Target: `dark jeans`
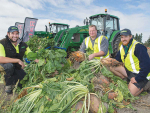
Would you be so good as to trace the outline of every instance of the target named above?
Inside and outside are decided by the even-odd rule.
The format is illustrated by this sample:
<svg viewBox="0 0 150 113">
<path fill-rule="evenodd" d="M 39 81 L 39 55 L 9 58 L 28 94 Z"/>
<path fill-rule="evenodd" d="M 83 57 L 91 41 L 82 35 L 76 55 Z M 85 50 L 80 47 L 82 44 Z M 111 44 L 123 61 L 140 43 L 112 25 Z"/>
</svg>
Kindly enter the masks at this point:
<svg viewBox="0 0 150 113">
<path fill-rule="evenodd" d="M 18 79 L 19 81 L 23 79 L 26 74 L 23 69 L 16 69 L 12 63 L 8 63 L 4 64 L 0 64 L 4 69 L 6 73 L 6 75 L 4 75 L 6 84 L 6 86 L 11 85 L 15 85 L 17 83 Z M 23 86 L 19 83 L 18 86 L 21 87 Z"/>
</svg>

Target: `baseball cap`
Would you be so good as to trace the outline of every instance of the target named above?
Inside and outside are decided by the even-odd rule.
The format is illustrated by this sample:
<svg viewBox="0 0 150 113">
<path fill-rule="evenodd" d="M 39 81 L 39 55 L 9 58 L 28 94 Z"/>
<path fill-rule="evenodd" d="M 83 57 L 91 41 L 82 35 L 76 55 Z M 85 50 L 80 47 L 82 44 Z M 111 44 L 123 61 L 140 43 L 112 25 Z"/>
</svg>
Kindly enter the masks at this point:
<svg viewBox="0 0 150 113">
<path fill-rule="evenodd" d="M 127 35 L 132 35 L 131 31 L 128 29 L 124 29 L 120 31 L 120 35 L 129 36 Z"/>
<path fill-rule="evenodd" d="M 12 32 L 17 31 L 19 32 L 18 28 L 15 26 L 11 26 L 8 28 L 8 32 Z"/>
</svg>

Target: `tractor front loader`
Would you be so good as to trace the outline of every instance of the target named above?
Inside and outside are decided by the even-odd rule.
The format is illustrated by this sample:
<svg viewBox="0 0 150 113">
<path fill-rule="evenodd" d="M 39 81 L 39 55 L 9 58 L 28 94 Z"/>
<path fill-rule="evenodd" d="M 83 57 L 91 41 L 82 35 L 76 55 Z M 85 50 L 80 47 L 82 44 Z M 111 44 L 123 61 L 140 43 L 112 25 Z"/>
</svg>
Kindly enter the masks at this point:
<svg viewBox="0 0 150 113">
<path fill-rule="evenodd" d="M 88 26 L 79 26 L 77 27 L 72 28 L 64 30 L 63 30 L 57 33 L 54 39 L 56 43 L 56 46 L 63 48 L 66 48 L 67 51 L 74 51 L 78 50 L 80 46 L 83 41 L 88 35 Z"/>
</svg>

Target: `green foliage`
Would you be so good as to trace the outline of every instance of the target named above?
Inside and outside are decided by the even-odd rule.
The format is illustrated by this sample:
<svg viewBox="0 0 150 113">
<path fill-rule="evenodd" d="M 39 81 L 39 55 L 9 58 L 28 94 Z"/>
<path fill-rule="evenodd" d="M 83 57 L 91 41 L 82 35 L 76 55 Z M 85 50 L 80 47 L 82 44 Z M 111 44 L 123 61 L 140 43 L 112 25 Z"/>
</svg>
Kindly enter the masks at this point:
<svg viewBox="0 0 150 113">
<path fill-rule="evenodd" d="M 114 113 L 114 109 L 112 105 L 113 104 L 109 104 L 108 111 L 108 113 Z"/>
<path fill-rule="evenodd" d="M 40 62 L 36 63 L 33 61 L 36 57 L 34 59 L 34 53 L 32 57 L 32 54 L 28 54 L 31 56 L 29 58 L 27 54 L 27 58 L 32 61 L 26 68 L 25 66 L 25 70 L 27 74 L 26 74 L 24 78 L 21 82 L 23 85 L 24 86 L 33 85 L 31 84 L 36 84 L 46 79 L 47 78 L 52 77 L 52 75 L 55 71 L 59 71 L 60 74 L 63 70 L 64 71 L 69 68 L 69 65 L 66 59 L 65 58 L 67 54 L 66 53 L 64 50 L 48 50 L 40 49 L 37 55 L 37 59 L 39 59 L 39 61 Z M 65 67 L 65 68 L 62 66 L 63 64 Z M 32 59 L 29 59 L 30 58 Z"/>
<path fill-rule="evenodd" d="M 115 91 L 117 93 L 117 97 L 113 99 L 116 100 L 118 102 L 122 102 L 123 100 L 123 95 L 121 91 L 117 88 Z"/>
<path fill-rule="evenodd" d="M 30 52 L 27 56 L 28 60 L 32 62 L 26 66 L 24 70 L 25 70 L 26 74 L 27 73 L 23 79 L 22 81 L 21 79 L 21 84 L 25 87 L 39 83 L 46 79 L 50 77 L 53 77 L 54 72 L 57 71 L 60 73 L 63 71 L 67 70 L 70 66 L 68 62 L 65 57 L 67 56 L 66 50 L 56 49 L 52 47 L 54 45 L 51 45 L 51 48 L 49 49 L 45 49 L 45 47 L 49 46 L 49 44 L 53 44 L 53 40 L 44 38 L 39 38 L 36 36 L 34 36 L 34 37 L 30 39 L 27 43 L 28 43 L 30 48 L 31 48 L 32 52 Z M 37 63 L 34 62 L 35 59 L 39 59 L 39 62 Z M 36 43 L 36 45 L 33 44 Z M 39 47 L 40 45 L 40 49 Z"/>
<path fill-rule="evenodd" d="M 54 45 L 54 40 L 52 39 L 43 38 L 39 38 L 39 37 L 34 35 L 34 37 L 33 35 L 31 39 L 30 37 L 30 40 L 26 42 L 27 44 L 30 48 L 32 52 L 36 52 L 40 49 L 45 49 L 45 48 L 50 46 L 53 47 Z"/>
<path fill-rule="evenodd" d="M 106 113 L 107 111 L 106 107 L 104 106 L 103 102 L 100 102 L 99 109 L 97 113 Z"/>
<path fill-rule="evenodd" d="M 35 60 L 37 57 L 37 53 L 30 52 L 29 54 L 28 52 L 27 58 L 31 60 Z"/>
<path fill-rule="evenodd" d="M 71 107 L 76 103 L 82 98 L 85 97 L 85 101 L 86 101 L 87 98 L 89 94 L 88 88 L 79 83 L 75 82 L 56 82 L 52 80 L 54 79 L 48 79 L 37 86 L 33 86 L 29 88 L 33 88 L 28 91 L 29 93 L 25 96 L 21 98 L 15 102 L 12 109 L 12 113 L 29 113 L 33 112 L 38 113 L 63 113 L 61 112 L 68 113 L 72 113 L 72 111 Z M 85 102 L 84 103 L 84 107 L 82 108 L 86 109 L 87 106 Z"/>
<path fill-rule="evenodd" d="M 89 49 L 91 48 L 86 48 L 85 50 L 87 55 L 89 56 L 89 55 L 94 53 L 94 50 Z"/>
<path fill-rule="evenodd" d="M 109 103 L 108 94 L 109 93 L 106 93 L 101 97 L 103 102 L 105 102 Z"/>
<path fill-rule="evenodd" d="M 62 82 L 66 80 L 66 78 L 74 77 L 73 81 L 78 82 L 86 86 L 88 86 L 88 88 L 92 93 L 94 88 L 94 87 L 92 83 L 90 82 L 91 80 L 94 76 L 95 75 L 91 73 L 93 72 L 89 69 L 87 69 L 91 66 L 87 65 L 86 61 L 82 61 L 84 62 L 80 63 L 80 65 L 78 69 L 75 69 L 71 68 L 61 73 L 60 76 L 57 76 L 58 80 Z"/>
<path fill-rule="evenodd" d="M 30 86 L 33 88 L 28 90 L 28 94 L 20 99 L 14 104 L 13 108 L 12 113 L 18 112 L 22 112 L 26 113 L 29 112 L 58 113 L 72 113 L 74 110 L 72 106 L 77 103 L 83 96 L 85 100 L 89 97 L 89 92 L 94 92 L 94 86 L 91 80 L 95 75 L 99 71 L 106 77 L 112 81 L 107 88 L 111 89 L 109 91 L 103 92 L 103 96 L 100 97 L 102 101 L 99 108 L 99 113 L 107 111 L 103 103 L 104 102 L 109 103 L 109 107 L 108 111 L 111 113 L 114 111 L 113 107 L 119 107 L 121 108 L 126 107 L 134 109 L 131 104 L 125 106 L 122 102 L 123 100 L 131 102 L 138 98 L 131 95 L 128 89 L 127 82 L 116 76 L 115 76 L 103 66 L 101 64 L 99 60 L 92 60 L 90 61 L 86 60 L 81 63 L 78 69 L 74 69 L 70 67 L 70 65 L 66 59 L 67 54 L 64 50 L 58 49 L 53 48 L 53 46 L 49 49 L 45 49 L 47 46 L 47 44 L 43 44 L 45 41 L 41 42 L 41 40 L 36 37 L 34 37 L 32 41 L 34 42 L 28 42 L 30 47 L 33 52 L 29 53 L 26 57 L 32 62 L 26 66 L 25 70 L 27 74 L 21 82 L 24 87 Z M 118 96 L 113 100 L 108 99 L 108 92 L 111 91 L 117 92 Z M 86 102 L 84 102 L 84 106 L 80 111 L 77 112 L 82 112 L 84 107 L 84 109 L 86 112 L 87 108 Z M 88 48 L 85 52 L 89 55 L 94 52 Z M 35 45 L 33 44 L 37 39 L 40 45 Z M 65 81 L 71 77 L 73 78 L 71 82 Z M 40 83 L 40 88 L 37 88 L 37 86 L 31 86 L 31 85 L 35 85 Z M 54 78 L 53 74 L 57 71 L 59 72 Z M 37 63 L 34 62 L 35 59 L 39 59 L 39 62 Z M 50 40 L 45 39 L 49 42 Z M 53 43 L 52 39 L 51 42 L 49 43 Z"/>
</svg>

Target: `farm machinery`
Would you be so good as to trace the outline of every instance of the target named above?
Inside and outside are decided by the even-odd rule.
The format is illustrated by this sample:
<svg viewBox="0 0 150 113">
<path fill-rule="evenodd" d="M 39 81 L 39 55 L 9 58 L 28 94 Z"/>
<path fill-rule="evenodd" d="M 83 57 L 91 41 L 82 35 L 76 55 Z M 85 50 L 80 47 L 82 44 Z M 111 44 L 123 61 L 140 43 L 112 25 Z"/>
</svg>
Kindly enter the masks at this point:
<svg viewBox="0 0 150 113">
<path fill-rule="evenodd" d="M 46 30 L 44 31 L 36 31 L 35 30 L 34 35 L 37 35 L 39 37 L 45 37 L 50 38 L 54 38 L 57 33 L 61 30 L 68 29 L 69 27 L 69 25 L 68 24 L 58 23 L 50 23 L 49 21 L 49 30 L 48 32 L 48 27 L 45 25 Z"/>
<path fill-rule="evenodd" d="M 107 10 L 105 10 L 105 14 L 98 14 L 90 16 L 88 20 L 88 18 L 84 19 L 84 22 L 85 26 L 76 26 L 76 27 L 63 30 L 59 31 L 56 35 L 54 39 L 56 43 L 56 46 L 63 48 L 66 48 L 67 51 L 74 51 L 78 50 L 81 44 L 86 37 L 89 36 L 88 29 L 89 25 L 96 25 L 97 27 L 97 31 L 98 33 L 107 37 L 109 42 L 109 49 L 111 56 L 111 57 L 115 57 L 118 51 L 119 47 L 121 44 L 121 39 L 119 33 L 120 30 L 119 19 L 117 16 L 107 14 Z"/>
<path fill-rule="evenodd" d="M 62 30 L 57 33 L 54 39 L 56 43 L 55 47 L 56 46 L 63 48 L 66 48 L 67 51 L 77 51 L 75 50 L 79 49 L 80 45 L 83 41 L 88 35 L 88 25 L 86 26 L 79 26 L 72 28 L 70 28 L 66 30 Z"/>
</svg>

